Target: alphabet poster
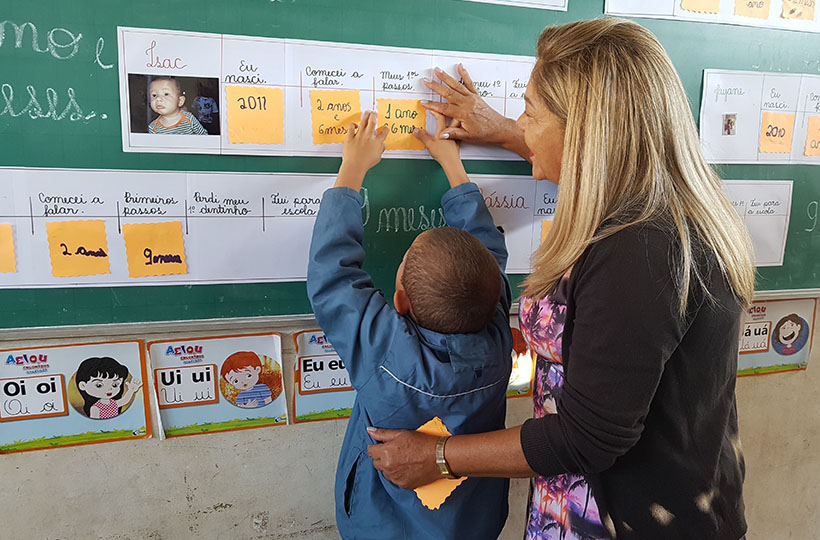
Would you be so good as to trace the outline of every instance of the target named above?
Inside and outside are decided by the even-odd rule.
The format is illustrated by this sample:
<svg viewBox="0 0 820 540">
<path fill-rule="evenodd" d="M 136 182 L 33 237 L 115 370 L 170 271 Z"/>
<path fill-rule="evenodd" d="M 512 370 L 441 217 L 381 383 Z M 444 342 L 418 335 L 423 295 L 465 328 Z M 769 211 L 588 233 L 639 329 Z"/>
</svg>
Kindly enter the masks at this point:
<svg viewBox="0 0 820 540">
<path fill-rule="evenodd" d="M 536 355 L 532 350 L 530 350 L 519 327 L 519 320 L 517 315 L 511 317 L 511 328 L 513 337 L 512 362 L 512 369 L 508 385 L 506 394 L 508 398 L 519 397 L 527 397 L 532 395 L 532 383 L 534 375 Z"/>
<path fill-rule="evenodd" d="M 42 449 L 147 437 L 151 435 L 146 364 L 142 341 L 117 342 L 58 346 L 34 346 L 0 351 L 0 443 L 0 453 Z"/>
<path fill-rule="evenodd" d="M 744 315 L 741 325 L 741 330 L 738 365 L 738 375 L 754 375 L 802 369 L 806 369 L 812 346 L 812 338 L 815 326 L 817 305 L 817 298 L 754 302 Z"/>
<path fill-rule="evenodd" d="M 287 424 L 286 401 L 283 388 L 280 335 L 271 333 L 156 341 L 148 344 L 158 408 L 164 434 L 168 437 Z"/>
<path fill-rule="evenodd" d="M 356 393 L 351 384 L 349 375 L 343 363 L 321 329 L 304 331 L 293 334 L 297 353 L 294 371 L 293 413 L 295 423 L 342 418 L 348 418 L 351 413 Z"/>
<path fill-rule="evenodd" d="M 119 43 L 119 73 L 123 150 L 127 152 L 146 152 L 269 155 L 340 156 L 347 128 L 367 110 L 379 112 L 379 122 L 389 128 L 385 157 L 430 158 L 422 145 L 412 133 L 414 128 L 433 130 L 432 118 L 418 102 L 441 98 L 423 85 L 423 78 L 433 79 L 436 66 L 454 76 L 459 62 L 469 70 L 478 91 L 490 106 L 509 117 L 518 117 L 524 110 L 524 92 L 534 61 L 533 57 L 407 48 L 122 27 L 118 31 Z M 514 153 L 501 149 L 464 144 L 461 152 L 465 159 L 519 159 Z"/>
</svg>

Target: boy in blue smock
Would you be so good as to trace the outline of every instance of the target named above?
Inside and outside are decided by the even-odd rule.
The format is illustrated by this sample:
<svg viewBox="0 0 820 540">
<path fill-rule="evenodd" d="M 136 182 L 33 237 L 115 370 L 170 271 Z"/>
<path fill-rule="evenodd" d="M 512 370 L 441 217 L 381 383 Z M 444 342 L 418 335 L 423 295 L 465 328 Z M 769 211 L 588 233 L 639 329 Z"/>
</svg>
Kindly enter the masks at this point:
<svg viewBox="0 0 820 540">
<path fill-rule="evenodd" d="M 406 253 L 396 275 L 396 290 L 391 308 L 362 267 L 364 260 L 360 189 L 366 172 L 380 161 L 388 131 L 375 129 L 376 113 L 365 113 L 360 126 L 351 126 L 344 144 L 342 163 L 335 186 L 324 193 L 313 231 L 306 286 L 317 321 L 346 365 L 357 394 L 338 462 L 335 490 L 337 526 L 343 539 L 494 539 L 500 534 L 507 517 L 508 478 L 466 478 L 435 511 L 424 506 L 414 491 L 397 488 L 374 469 L 366 448 L 375 442 L 368 434 L 367 427 L 415 429 L 438 417 L 451 434 L 477 433 L 505 428 L 505 393 L 510 374 L 512 338 L 509 323 L 511 292 L 504 271 L 508 254 L 501 233 L 497 230 L 476 185 L 469 182 L 455 142 L 418 133 L 432 155 L 442 166 L 452 188 L 442 196 L 442 208 L 449 227 L 428 230 L 418 236 Z M 445 459 L 441 459 L 442 476 L 449 474 Z M 445 437 L 439 440 L 443 455 Z M 444 128 L 443 118 L 439 118 L 439 130 Z"/>
</svg>

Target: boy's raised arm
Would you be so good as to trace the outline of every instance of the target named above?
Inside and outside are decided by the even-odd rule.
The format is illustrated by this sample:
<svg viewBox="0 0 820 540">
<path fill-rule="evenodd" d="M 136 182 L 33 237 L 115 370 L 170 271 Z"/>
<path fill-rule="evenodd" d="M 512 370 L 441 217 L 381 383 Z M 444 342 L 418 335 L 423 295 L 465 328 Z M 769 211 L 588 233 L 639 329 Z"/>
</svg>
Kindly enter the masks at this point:
<svg viewBox="0 0 820 540">
<path fill-rule="evenodd" d="M 364 232 L 361 217 L 361 198 L 358 192 L 367 171 L 379 162 L 387 133 L 375 131 L 375 113 L 366 113 L 360 126 L 352 125 L 344 145 L 342 165 L 334 187 L 325 192 L 315 223 L 310 250 L 307 281 L 307 290 L 317 321 L 348 368 L 353 386 L 358 389 L 366 383 L 375 371 L 359 363 L 365 358 L 379 358 L 379 352 L 387 348 L 400 318 L 386 302 L 381 292 L 375 288 L 371 278 L 362 268 L 365 256 L 362 244 Z"/>
<path fill-rule="evenodd" d="M 503 236 L 497 229 L 480 193 L 475 184 L 471 184 L 459 155 L 459 147 L 457 141 L 440 138 L 446 127 L 446 118 L 437 112 L 431 111 L 437 122 L 437 131 L 435 135 L 430 135 L 425 130 L 415 129 L 414 134 L 425 146 L 433 158 L 442 166 L 451 188 L 442 198 L 442 206 L 448 225 L 460 228 L 476 236 L 487 248 L 498 262 L 500 270 L 504 274 L 508 256 Z"/>
</svg>

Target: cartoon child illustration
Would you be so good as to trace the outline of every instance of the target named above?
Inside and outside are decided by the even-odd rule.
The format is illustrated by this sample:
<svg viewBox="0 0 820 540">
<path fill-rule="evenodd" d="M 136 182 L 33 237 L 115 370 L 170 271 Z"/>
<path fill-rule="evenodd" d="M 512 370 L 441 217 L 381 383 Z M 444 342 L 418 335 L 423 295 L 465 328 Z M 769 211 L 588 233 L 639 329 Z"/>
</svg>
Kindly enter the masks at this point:
<svg viewBox="0 0 820 540">
<path fill-rule="evenodd" d="M 273 398 L 270 388 L 266 385 L 259 382 L 262 364 L 257 354 L 252 352 L 245 351 L 234 353 L 227 358 L 221 368 L 221 376 L 240 392 L 236 396 L 236 405 L 245 408 L 255 408 L 262 407 L 272 402 Z"/>
<path fill-rule="evenodd" d="M 776 352 L 785 356 L 794 354 L 800 351 L 807 341 L 808 335 L 806 322 L 799 315 L 792 313 L 782 318 L 775 326 L 772 338 L 772 345 Z"/>
<path fill-rule="evenodd" d="M 149 88 L 150 108 L 160 116 L 150 122 L 147 132 L 157 134 L 186 134 L 207 135 L 207 132 L 194 115 L 183 109 L 186 97 L 182 91 L 178 81 L 173 77 L 162 76 L 152 78 Z"/>
<path fill-rule="evenodd" d="M 126 382 L 129 372 L 127 368 L 111 357 L 92 357 L 83 361 L 78 368 L 75 379 L 78 390 L 84 401 L 83 410 L 86 416 L 93 419 L 106 419 L 116 417 L 122 412 L 122 408 L 130 403 L 134 395 L 142 387 L 142 382 L 137 379 Z"/>
</svg>

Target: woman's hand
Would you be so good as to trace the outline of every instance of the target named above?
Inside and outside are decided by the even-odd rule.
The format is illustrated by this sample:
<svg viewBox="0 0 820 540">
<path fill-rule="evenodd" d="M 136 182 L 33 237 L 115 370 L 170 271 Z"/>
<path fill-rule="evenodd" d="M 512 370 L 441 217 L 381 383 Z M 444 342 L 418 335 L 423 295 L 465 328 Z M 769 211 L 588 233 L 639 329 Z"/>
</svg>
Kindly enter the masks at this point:
<svg viewBox="0 0 820 540">
<path fill-rule="evenodd" d="M 381 443 L 368 446 L 368 455 L 373 459 L 374 467 L 383 473 L 385 477 L 400 488 L 411 489 L 428 484 L 441 478 L 435 458 L 435 450 L 438 437 L 424 434 L 416 431 L 367 428 L 370 436 Z"/>
<path fill-rule="evenodd" d="M 442 132 L 446 129 L 446 118 L 441 114 L 434 111 L 431 111 L 436 120 L 436 134 L 431 136 L 424 129 L 416 128 L 413 133 L 425 146 L 430 154 L 442 167 L 447 177 L 451 187 L 465 183 L 469 181 L 468 177 L 461 161 L 459 153 L 459 143 L 455 140 L 441 137 Z"/>
<path fill-rule="evenodd" d="M 442 138 L 449 138 L 478 143 L 498 145 L 515 152 L 528 160 L 529 151 L 523 138 L 523 133 L 514 120 L 505 117 L 493 109 L 479 96 L 476 88 L 466 69 L 459 63 L 458 70 L 462 83 L 436 67 L 435 74 L 443 82 L 423 81 L 426 86 L 447 100 L 447 103 L 428 101 L 422 103 L 426 108 L 454 119 L 453 123 L 438 136 Z"/>
<path fill-rule="evenodd" d="M 376 130 L 377 116 L 375 112 L 364 112 L 360 126 L 354 123 L 349 126 L 343 148 L 342 162 L 336 182 L 334 187 L 347 187 L 356 191 L 360 190 L 366 173 L 380 161 L 385 148 L 385 141 L 389 132 L 384 127 Z"/>
</svg>

